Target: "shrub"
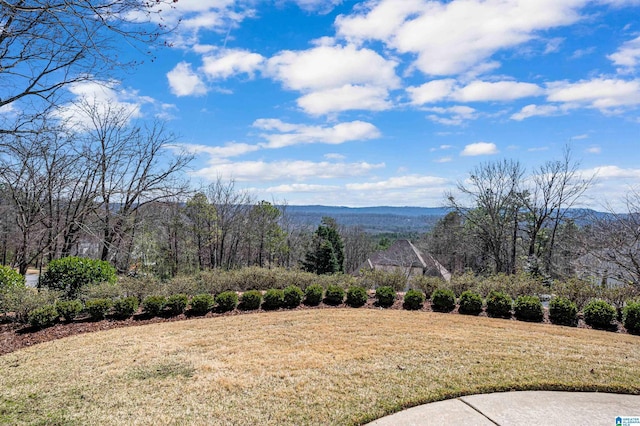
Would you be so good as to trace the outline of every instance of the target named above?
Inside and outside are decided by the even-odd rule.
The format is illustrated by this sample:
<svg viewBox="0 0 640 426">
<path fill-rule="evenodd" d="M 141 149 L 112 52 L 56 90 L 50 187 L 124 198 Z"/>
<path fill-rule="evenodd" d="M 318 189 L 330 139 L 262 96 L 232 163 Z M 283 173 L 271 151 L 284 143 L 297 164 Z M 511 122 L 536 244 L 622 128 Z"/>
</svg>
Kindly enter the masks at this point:
<svg viewBox="0 0 640 426">
<path fill-rule="evenodd" d="M 488 316 L 492 317 L 505 318 L 509 318 L 511 315 L 512 300 L 510 296 L 502 292 L 493 290 L 488 294 L 486 301 L 487 309 L 486 309 Z"/>
<path fill-rule="evenodd" d="M 541 322 L 544 316 L 542 303 L 537 296 L 530 296 L 522 295 L 515 300 L 514 307 L 514 312 L 515 316 L 518 320 L 532 322 Z"/>
<path fill-rule="evenodd" d="M 337 285 L 332 284 L 327 287 L 325 294 L 324 303 L 328 305 L 336 306 L 342 304 L 344 299 L 345 293 L 343 288 Z"/>
<path fill-rule="evenodd" d="M 290 309 L 298 307 L 302 301 L 304 294 L 302 290 L 298 287 L 294 285 L 290 285 L 284 289 L 284 302 L 283 306 Z"/>
<path fill-rule="evenodd" d="M 573 278 L 565 281 L 555 283 L 552 287 L 553 293 L 559 296 L 566 297 L 575 304 L 579 310 L 582 309 L 589 300 L 597 297 L 597 289 L 589 282 Z"/>
<path fill-rule="evenodd" d="M 481 296 L 477 293 L 470 290 L 466 290 L 461 294 L 459 302 L 459 313 L 466 315 L 478 315 L 482 312 L 483 304 L 483 300 Z"/>
<path fill-rule="evenodd" d="M 365 288 L 361 286 L 350 286 L 347 291 L 346 296 L 346 304 L 351 307 L 356 308 L 361 307 L 366 304 L 367 300 L 368 300 L 368 296 L 367 292 Z"/>
<path fill-rule="evenodd" d="M 315 306 L 319 305 L 322 300 L 323 296 L 324 290 L 322 286 L 318 284 L 313 284 L 308 286 L 305 291 L 305 295 L 304 304 L 308 306 Z"/>
<path fill-rule="evenodd" d="M 268 310 L 276 310 L 282 307 L 284 303 L 284 294 L 283 290 L 279 289 L 271 288 L 264 293 L 262 305 L 263 309 Z"/>
<path fill-rule="evenodd" d="M 166 300 L 164 296 L 156 295 L 151 295 L 144 298 L 142 302 L 142 309 L 144 313 L 150 316 L 158 316 L 162 311 L 164 307 Z"/>
<path fill-rule="evenodd" d="M 58 300 L 55 305 L 58 312 L 65 322 L 69 322 L 76 318 L 82 310 L 83 308 L 81 301 L 77 300 L 64 301 Z"/>
<path fill-rule="evenodd" d="M 5 266 L 0 265 L 0 292 L 18 287 L 25 287 L 25 277 L 20 274 L 11 267 Z"/>
<path fill-rule="evenodd" d="M 623 311 L 623 324 L 629 333 L 636 334 L 640 334 L 640 301 L 638 302 L 628 302 Z"/>
<path fill-rule="evenodd" d="M 58 296 L 57 294 L 46 289 L 37 290 L 32 288 L 24 287 L 16 287 L 6 292 L 0 292 L 2 299 L 2 306 L 3 312 L 14 312 L 17 321 L 23 323 L 28 323 L 28 314 L 34 310 L 49 304 L 54 304 Z"/>
<path fill-rule="evenodd" d="M 385 286 L 391 287 L 396 291 L 403 291 L 407 285 L 407 278 L 405 274 L 397 270 L 392 271 L 376 270 L 368 270 L 362 271 L 358 279 L 359 284 L 364 287 L 370 289 Z"/>
<path fill-rule="evenodd" d="M 228 312 L 234 310 L 238 305 L 238 296 L 236 292 L 232 291 L 225 291 L 215 296 L 215 302 L 217 305 L 217 310 L 220 312 Z M 192 300 L 192 309 L 193 307 L 193 298 Z M 210 306 L 205 312 L 210 309 Z"/>
<path fill-rule="evenodd" d="M 551 322 L 558 325 L 571 326 L 577 326 L 578 320 L 577 315 L 578 309 L 576 304 L 566 297 L 560 296 L 556 296 L 549 301 L 549 318 Z"/>
<path fill-rule="evenodd" d="M 76 298 L 80 290 L 83 286 L 105 282 L 116 283 L 116 273 L 115 268 L 105 261 L 78 257 L 66 257 L 60 259 L 51 261 L 41 281 L 42 285 L 50 289 L 63 291 L 63 298 L 71 300 Z"/>
<path fill-rule="evenodd" d="M 385 308 L 391 307 L 394 303 L 397 295 L 395 290 L 390 286 L 382 286 L 377 288 L 375 293 L 376 303 L 377 306 Z"/>
<path fill-rule="evenodd" d="M 421 290 L 425 298 L 429 296 L 437 289 L 442 287 L 446 285 L 446 281 L 441 278 L 422 275 L 415 275 L 410 278 L 410 287 L 417 290 Z"/>
<path fill-rule="evenodd" d="M 478 283 L 479 279 L 471 272 L 466 272 L 461 275 L 453 275 L 449 283 L 447 283 L 446 287 L 452 290 L 455 294 L 457 296 L 461 295 L 464 291 L 473 289 Z"/>
<path fill-rule="evenodd" d="M 113 306 L 113 302 L 109 299 L 103 298 L 98 298 L 94 299 L 90 299 L 85 302 L 85 308 L 93 320 L 100 320 L 104 319 L 109 309 Z"/>
<path fill-rule="evenodd" d="M 150 295 L 162 293 L 162 285 L 159 280 L 152 276 L 140 274 L 140 275 L 133 277 L 119 277 L 118 284 L 121 289 L 123 295 L 130 296 L 135 296 L 139 301 Z"/>
<path fill-rule="evenodd" d="M 37 328 L 43 328 L 51 326 L 55 324 L 59 317 L 58 313 L 55 306 L 51 304 L 49 304 L 36 309 L 30 312 L 28 318 L 29 323 L 32 327 Z"/>
<path fill-rule="evenodd" d="M 259 309 L 262 299 L 262 293 L 257 290 L 249 290 L 242 293 L 240 299 L 239 308 L 242 310 L 254 310 Z"/>
<path fill-rule="evenodd" d="M 213 296 L 209 294 L 200 294 L 193 296 L 190 302 L 191 308 L 191 313 L 195 315 L 204 315 L 211 310 L 213 306 L 215 301 Z M 234 309 L 237 305 L 238 300 L 236 292 L 231 292 L 235 297 Z M 220 293 L 219 295 L 224 293 Z"/>
<path fill-rule="evenodd" d="M 422 309 L 426 298 L 425 294 L 421 290 L 411 289 L 406 292 L 404 296 L 403 305 L 404 309 L 409 310 L 417 310 Z"/>
<path fill-rule="evenodd" d="M 85 300 L 99 298 L 106 298 L 114 300 L 121 297 L 124 297 L 125 295 L 123 290 L 118 283 L 102 282 L 104 283 L 98 283 L 91 285 L 82 287 L 77 294 L 79 300 Z"/>
<path fill-rule="evenodd" d="M 170 315 L 175 316 L 184 313 L 188 304 L 189 300 L 188 296 L 185 294 L 173 294 L 166 299 L 165 305 Z"/>
<path fill-rule="evenodd" d="M 585 305 L 583 310 L 584 320 L 586 324 L 594 328 L 605 329 L 611 327 L 617 313 L 615 308 L 604 300 L 594 299 Z"/>
<path fill-rule="evenodd" d="M 113 304 L 114 315 L 115 317 L 123 319 L 131 317 L 138 309 L 139 305 L 139 302 L 137 298 L 132 296 L 121 298 L 115 300 Z"/>
<path fill-rule="evenodd" d="M 454 291 L 449 289 L 437 289 L 432 293 L 431 300 L 433 310 L 439 312 L 451 312 L 455 308 L 455 304 L 456 300 Z"/>
</svg>

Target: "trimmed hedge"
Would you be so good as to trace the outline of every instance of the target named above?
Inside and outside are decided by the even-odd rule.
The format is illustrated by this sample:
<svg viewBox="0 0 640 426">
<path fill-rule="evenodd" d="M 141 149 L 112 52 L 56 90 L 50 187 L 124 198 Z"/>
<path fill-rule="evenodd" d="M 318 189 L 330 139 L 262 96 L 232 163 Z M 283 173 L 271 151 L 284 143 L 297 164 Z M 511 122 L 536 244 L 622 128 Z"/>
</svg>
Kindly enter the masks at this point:
<svg viewBox="0 0 640 426">
<path fill-rule="evenodd" d="M 49 304 L 36 309 L 30 312 L 28 316 L 28 321 L 31 326 L 35 328 L 43 328 L 51 326 L 55 324 L 59 320 L 59 315 L 54 305 Z"/>
<path fill-rule="evenodd" d="M 638 302 L 628 302 L 623 311 L 623 324 L 629 333 L 634 334 L 640 334 L 640 301 Z"/>
<path fill-rule="evenodd" d="M 43 275 L 41 282 L 43 286 L 53 290 L 61 291 L 64 299 L 71 300 L 77 298 L 80 291 L 84 286 L 106 282 L 111 283 L 115 283 L 117 278 L 115 268 L 109 262 L 93 259 L 78 257 L 67 257 L 51 261 L 48 265 L 47 270 Z"/>
<path fill-rule="evenodd" d="M 405 293 L 403 301 L 403 308 L 407 310 L 419 310 L 423 308 L 426 297 L 424 293 L 421 290 L 411 289 Z"/>
<path fill-rule="evenodd" d="M 265 310 L 276 310 L 280 308 L 284 305 L 284 291 L 280 289 L 272 288 L 266 291 L 263 297 L 262 308 Z"/>
<path fill-rule="evenodd" d="M 81 301 L 77 300 L 68 300 L 70 301 L 58 300 L 55 305 L 58 312 L 60 316 L 64 321 L 69 322 L 73 321 L 80 313 L 83 309 L 83 305 Z"/>
<path fill-rule="evenodd" d="M 204 315 L 210 311 L 214 305 L 215 301 L 214 297 L 210 294 L 199 294 L 194 296 L 193 296 L 190 302 L 190 312 L 195 315 Z M 235 297 L 235 302 L 233 308 L 237 307 L 237 295 L 235 292 L 231 292 Z"/>
<path fill-rule="evenodd" d="M 150 316 L 157 316 L 163 311 L 166 300 L 164 296 L 156 295 L 151 295 L 144 298 L 142 302 L 142 308 L 144 313 Z"/>
<path fill-rule="evenodd" d="M 491 291 L 486 299 L 487 310 L 487 315 L 491 317 L 502 318 L 511 318 L 511 310 L 513 301 L 510 296 L 502 292 L 498 291 Z"/>
<path fill-rule="evenodd" d="M 294 285 L 290 285 L 284 289 L 284 300 L 283 307 L 291 309 L 298 307 L 301 303 L 303 299 L 304 295 L 303 291 L 299 287 Z"/>
<path fill-rule="evenodd" d="M 455 294 L 453 290 L 447 289 L 436 289 L 432 294 L 431 298 L 432 308 L 435 312 L 451 312 L 455 307 L 456 301 Z"/>
<path fill-rule="evenodd" d="M 382 286 L 377 288 L 375 293 L 376 303 L 377 306 L 385 308 L 391 307 L 394 303 L 396 299 L 397 295 L 395 289 L 390 286 Z"/>
<path fill-rule="evenodd" d="M 542 322 L 544 315 L 543 307 L 540 299 L 536 296 L 519 296 L 514 303 L 514 315 L 518 320 L 530 322 Z"/>
<path fill-rule="evenodd" d="M 612 327 L 612 322 L 616 319 L 617 313 L 616 308 L 603 300 L 595 299 L 585 305 L 583 312 L 584 320 L 586 324 L 594 328 L 601 329 L 607 329 Z"/>
<path fill-rule="evenodd" d="M 175 316 L 182 314 L 186 309 L 189 302 L 189 297 L 185 294 L 173 294 L 167 298 L 165 303 L 165 307 L 170 315 Z"/>
<path fill-rule="evenodd" d="M 308 306 L 318 306 L 323 299 L 324 289 L 321 285 L 317 284 L 312 284 L 305 289 L 305 293 L 304 304 Z"/>
<path fill-rule="evenodd" d="M 236 292 L 232 291 L 225 291 L 215 296 L 216 310 L 221 313 L 233 311 L 238 305 L 238 296 Z M 212 302 L 211 305 L 203 312 L 206 313 L 210 309 L 213 304 Z M 193 308 L 193 298 L 192 300 L 192 310 Z"/>
<path fill-rule="evenodd" d="M 100 320 L 104 319 L 106 315 L 113 305 L 113 303 L 110 299 L 104 298 L 96 298 L 94 299 L 90 299 L 85 302 L 85 308 L 88 313 L 93 320 Z"/>
<path fill-rule="evenodd" d="M 324 303 L 328 305 L 336 306 L 342 304 L 345 296 L 345 293 L 343 288 L 339 286 L 335 285 L 329 285 L 326 290 L 325 294 Z"/>
<path fill-rule="evenodd" d="M 257 290 L 248 290 L 243 293 L 240 298 L 239 309 L 247 311 L 248 310 L 255 310 L 259 309 L 262 301 L 262 293 Z"/>
<path fill-rule="evenodd" d="M 128 297 L 120 298 L 114 301 L 113 306 L 114 316 L 122 319 L 131 317 L 138 309 L 139 305 L 139 302 L 137 298 L 133 296 Z"/>
<path fill-rule="evenodd" d="M 367 292 L 365 288 L 361 286 L 352 286 L 347 290 L 346 297 L 346 304 L 351 307 L 356 308 L 361 307 L 366 304 L 367 300 L 368 300 L 368 296 Z"/>
<path fill-rule="evenodd" d="M 551 299 L 549 303 L 549 319 L 553 324 L 576 327 L 578 323 L 578 316 L 577 318 L 578 310 L 577 305 L 568 298 L 566 297 L 558 296 Z"/>
<path fill-rule="evenodd" d="M 483 299 L 479 294 L 474 292 L 470 290 L 466 290 L 461 293 L 459 301 L 459 308 L 458 313 L 465 315 L 472 315 L 477 316 L 482 312 L 483 306 Z"/>
</svg>

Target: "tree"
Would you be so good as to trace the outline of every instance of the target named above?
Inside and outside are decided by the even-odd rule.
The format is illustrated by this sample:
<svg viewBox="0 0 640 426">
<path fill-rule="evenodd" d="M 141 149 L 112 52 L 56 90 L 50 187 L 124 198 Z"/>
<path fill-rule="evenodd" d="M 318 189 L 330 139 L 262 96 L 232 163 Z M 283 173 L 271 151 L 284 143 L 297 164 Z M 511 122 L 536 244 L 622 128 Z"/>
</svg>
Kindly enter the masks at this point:
<svg viewBox="0 0 640 426">
<path fill-rule="evenodd" d="M 267 262 L 270 267 L 274 261 L 277 254 L 283 254 L 286 249 L 286 235 L 278 223 L 281 213 L 279 209 L 266 201 L 262 201 L 252 207 L 249 213 L 249 226 L 250 224 L 248 263 L 255 263 L 262 268 Z M 251 246 L 255 243 L 255 255 L 251 256 Z"/>
<path fill-rule="evenodd" d="M 524 171 L 519 162 L 504 160 L 502 161 L 484 163 L 476 167 L 470 175 L 467 183 L 460 182 L 457 187 L 462 196 L 470 201 L 473 207 L 465 206 L 452 194 L 448 194 L 449 206 L 461 215 L 467 223 L 471 224 L 471 231 L 481 246 L 481 252 L 486 253 L 493 264 L 492 268 L 494 272 L 514 273 L 515 269 L 516 252 L 515 248 L 518 225 L 518 215 L 520 207 L 520 196 L 518 192 Z"/>
<path fill-rule="evenodd" d="M 185 212 L 190 221 L 191 230 L 197 249 L 198 268 L 202 270 L 205 266 L 212 267 L 213 263 L 211 260 L 213 253 L 211 247 L 215 232 L 216 212 L 214 206 L 209 203 L 206 195 L 202 192 L 197 192 L 191 199 L 187 201 Z"/>
<path fill-rule="evenodd" d="M 149 53 L 152 46 L 170 30 L 160 19 L 160 4 L 170 8 L 173 0 L 0 0 L 0 83 L 3 91 L 0 100 L 0 107 L 19 103 L 20 120 L 13 124 L 5 122 L 0 127 L 0 133 L 14 133 L 25 129 L 35 116 L 42 117 L 47 109 L 60 103 L 60 90 L 72 84 L 95 79 L 98 75 L 104 81 L 116 71 L 134 65 L 136 61 L 122 60 L 128 56 L 118 54 L 124 45 L 129 45 L 141 52 Z"/>
<path fill-rule="evenodd" d="M 330 274 L 344 271 L 344 245 L 341 238 L 336 221 L 332 218 L 328 217 L 323 217 L 321 222 L 314 234 L 311 248 L 307 251 L 303 265 L 305 270 L 319 274 Z"/>
</svg>

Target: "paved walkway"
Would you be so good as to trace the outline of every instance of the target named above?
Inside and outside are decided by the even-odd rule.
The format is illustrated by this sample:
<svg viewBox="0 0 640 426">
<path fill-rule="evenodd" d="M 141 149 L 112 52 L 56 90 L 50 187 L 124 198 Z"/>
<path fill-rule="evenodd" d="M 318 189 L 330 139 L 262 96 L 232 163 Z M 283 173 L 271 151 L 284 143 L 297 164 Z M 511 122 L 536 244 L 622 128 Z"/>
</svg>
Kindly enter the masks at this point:
<svg viewBox="0 0 640 426">
<path fill-rule="evenodd" d="M 467 425 L 471 426 L 498 425 L 502 426 L 559 425 L 565 426 L 576 425 L 591 425 L 616 426 L 616 418 L 622 417 L 624 426 L 640 426 L 640 396 L 603 393 L 535 391 L 521 391 L 474 395 L 422 405 L 379 419 L 368 425 L 373 426 Z"/>
</svg>

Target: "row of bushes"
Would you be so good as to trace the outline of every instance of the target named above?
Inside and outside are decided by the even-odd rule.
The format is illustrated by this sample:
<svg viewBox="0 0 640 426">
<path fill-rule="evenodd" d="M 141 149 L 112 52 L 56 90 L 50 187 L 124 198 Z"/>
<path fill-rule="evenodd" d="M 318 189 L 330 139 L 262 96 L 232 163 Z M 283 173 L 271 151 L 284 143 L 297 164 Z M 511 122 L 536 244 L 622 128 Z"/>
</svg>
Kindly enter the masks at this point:
<svg viewBox="0 0 640 426">
<path fill-rule="evenodd" d="M 143 314 L 150 316 L 164 314 L 174 316 L 184 313 L 187 309 L 194 315 L 203 315 L 215 308 L 220 313 L 232 311 L 237 308 L 243 310 L 276 310 L 281 308 L 294 309 L 302 303 L 309 306 L 316 306 L 323 302 L 328 305 L 336 306 L 343 303 L 355 309 L 366 304 L 369 297 L 367 290 L 361 286 L 351 286 L 345 291 L 341 286 L 331 285 L 325 290 L 321 285 L 312 284 L 303 291 L 299 286 L 290 286 L 284 289 L 272 288 L 263 293 L 258 290 L 249 290 L 239 295 L 233 291 L 224 291 L 214 296 L 204 293 L 190 297 L 185 294 L 176 294 L 168 297 L 153 295 L 145 297 L 141 304 Z M 512 314 L 520 321 L 541 322 L 544 317 L 543 305 L 538 297 L 523 295 L 514 300 L 507 294 L 493 290 L 484 300 L 481 295 L 469 290 L 464 291 L 457 300 L 454 292 L 450 289 L 436 289 L 430 296 L 432 310 L 439 312 L 452 312 L 458 304 L 458 313 L 465 315 L 478 315 L 486 308 L 487 316 L 499 318 L 510 318 Z M 133 296 L 114 299 L 96 298 L 87 300 L 84 304 L 78 300 L 67 301 L 61 300 L 34 310 L 28 316 L 31 326 L 40 328 L 52 325 L 61 318 L 65 321 L 72 321 L 84 310 L 93 320 L 100 320 L 110 313 L 113 317 L 122 319 L 130 317 L 139 310 L 139 300 Z M 584 305 L 583 314 L 585 323 L 595 328 L 604 329 L 612 328 L 617 315 L 616 308 L 603 300 L 595 299 Z M 549 304 L 549 319 L 554 324 L 576 326 L 578 322 L 578 306 L 567 298 L 562 296 L 552 298 Z M 640 302 L 632 301 L 624 307 L 622 319 L 625 328 L 631 333 L 640 333 Z M 408 310 L 418 310 L 424 307 L 426 296 L 421 290 L 411 289 L 404 294 L 403 307 Z M 391 307 L 397 299 L 397 293 L 392 287 L 382 286 L 375 291 L 375 305 L 384 308 Z"/>
</svg>

